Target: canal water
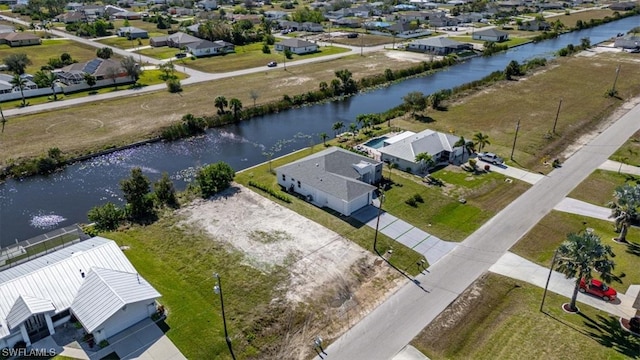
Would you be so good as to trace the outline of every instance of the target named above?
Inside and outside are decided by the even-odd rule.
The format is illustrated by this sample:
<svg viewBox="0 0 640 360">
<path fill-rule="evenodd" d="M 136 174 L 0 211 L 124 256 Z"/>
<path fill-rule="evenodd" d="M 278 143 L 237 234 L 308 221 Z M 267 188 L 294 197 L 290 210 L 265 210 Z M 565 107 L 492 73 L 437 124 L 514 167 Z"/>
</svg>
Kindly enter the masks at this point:
<svg viewBox="0 0 640 360">
<path fill-rule="evenodd" d="M 211 130 L 204 136 L 168 143 L 156 143 L 116 152 L 72 165 L 62 171 L 47 177 L 35 177 L 23 180 L 9 180 L 0 186 L 0 246 L 7 246 L 40 234 L 54 228 L 87 221 L 86 213 L 93 207 L 108 202 L 123 204 L 118 181 L 129 176 L 132 168 L 139 167 L 153 181 L 166 171 L 179 189 L 184 189 L 187 183 L 193 179 L 195 171 L 199 166 L 219 161 L 225 161 L 238 171 L 266 161 L 263 151 L 273 151 L 277 157 L 321 141 L 318 134 L 324 132 L 333 136 L 332 124 L 340 120 L 347 126 L 354 121 L 358 114 L 382 112 L 402 103 L 402 97 L 412 91 L 421 91 L 426 95 L 442 89 L 447 89 L 480 79 L 494 71 L 503 70 L 512 59 L 521 63 L 529 59 L 541 57 L 551 58 L 557 50 L 571 44 L 579 45 L 582 38 L 589 38 L 592 44 L 605 41 L 640 24 L 640 16 L 635 16 L 588 29 L 565 34 L 557 38 L 534 44 L 527 44 L 490 57 L 478 57 L 431 75 L 407 80 L 388 87 L 365 93 L 336 102 L 304 107 L 266 116 Z"/>
</svg>

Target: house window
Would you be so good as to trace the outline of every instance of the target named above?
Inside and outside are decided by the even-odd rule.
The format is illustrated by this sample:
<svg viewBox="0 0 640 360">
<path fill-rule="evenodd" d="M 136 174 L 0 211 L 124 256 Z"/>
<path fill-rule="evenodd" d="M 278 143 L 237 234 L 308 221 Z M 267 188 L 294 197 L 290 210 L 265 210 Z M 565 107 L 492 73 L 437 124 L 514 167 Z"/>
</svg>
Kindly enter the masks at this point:
<svg viewBox="0 0 640 360">
<path fill-rule="evenodd" d="M 297 181 L 297 185 L 299 189 L 301 186 L 301 182 L 299 181 Z"/>
<path fill-rule="evenodd" d="M 286 175 L 284 174 L 282 174 L 282 180 L 285 181 L 286 181 Z"/>
</svg>

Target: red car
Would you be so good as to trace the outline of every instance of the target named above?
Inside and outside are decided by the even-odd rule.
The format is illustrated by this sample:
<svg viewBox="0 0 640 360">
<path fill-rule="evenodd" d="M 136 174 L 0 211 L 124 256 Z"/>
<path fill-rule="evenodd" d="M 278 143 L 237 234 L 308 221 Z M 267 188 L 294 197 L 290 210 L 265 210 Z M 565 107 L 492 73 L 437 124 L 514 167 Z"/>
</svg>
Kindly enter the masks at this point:
<svg viewBox="0 0 640 360">
<path fill-rule="evenodd" d="M 617 293 L 615 289 L 611 288 L 605 284 L 598 280 L 594 279 L 591 280 L 588 285 L 587 285 L 583 277 L 580 282 L 580 286 L 579 291 L 583 293 L 588 293 L 601 298 L 605 301 L 612 301 L 616 299 Z"/>
</svg>

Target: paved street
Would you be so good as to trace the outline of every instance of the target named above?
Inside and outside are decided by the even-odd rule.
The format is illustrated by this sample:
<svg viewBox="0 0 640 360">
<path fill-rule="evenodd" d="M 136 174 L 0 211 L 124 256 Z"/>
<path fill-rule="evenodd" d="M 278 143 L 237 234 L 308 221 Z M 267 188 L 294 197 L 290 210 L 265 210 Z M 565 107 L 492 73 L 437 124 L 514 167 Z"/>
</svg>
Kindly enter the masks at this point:
<svg viewBox="0 0 640 360">
<path fill-rule="evenodd" d="M 327 349 L 328 359 L 390 359 L 408 343 L 474 281 L 494 264 L 525 234 L 565 197 L 578 184 L 597 168 L 639 128 L 640 106 L 637 106 L 566 160 L 564 164 L 536 183 L 526 192 L 481 227 L 441 260 L 429 268 L 429 272 L 416 278 L 416 283 L 408 283 L 336 341 Z"/>
</svg>

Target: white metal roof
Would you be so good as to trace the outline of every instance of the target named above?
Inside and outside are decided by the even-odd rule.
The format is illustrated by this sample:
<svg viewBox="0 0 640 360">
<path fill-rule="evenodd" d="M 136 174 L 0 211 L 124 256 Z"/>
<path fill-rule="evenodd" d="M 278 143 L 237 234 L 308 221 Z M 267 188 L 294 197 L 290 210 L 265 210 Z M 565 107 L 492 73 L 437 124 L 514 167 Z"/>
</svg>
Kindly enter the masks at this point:
<svg viewBox="0 0 640 360">
<path fill-rule="evenodd" d="M 409 161 L 410 162 L 415 162 L 415 158 L 417 154 L 425 152 L 431 155 L 435 156 L 443 151 L 453 151 L 453 145 L 460 139 L 457 136 L 433 131 L 428 129 L 421 132 L 405 138 L 387 146 L 377 149 L 382 153 Z"/>
<path fill-rule="evenodd" d="M 99 327 L 109 318 L 127 305 L 141 301 L 159 298 L 161 295 L 144 279 L 136 273 L 125 272 L 100 268 L 93 268 L 80 288 L 71 306 L 71 311 L 82 324 L 87 332 L 92 332 Z"/>
<path fill-rule="evenodd" d="M 386 139 L 383 142 L 388 145 L 384 145 L 387 146 L 394 143 L 409 137 L 416 134 L 414 132 L 410 131 L 403 131 L 401 133 Z"/>
<path fill-rule="evenodd" d="M 10 329 L 15 328 L 32 315 L 55 310 L 55 306 L 49 300 L 20 295 L 7 315 L 7 322 Z"/>
<path fill-rule="evenodd" d="M 21 296 L 50 300 L 58 313 L 70 307 L 83 281 L 82 272 L 88 274 L 93 267 L 106 268 L 125 272 L 136 273 L 135 269 L 115 242 L 101 237 L 96 237 L 73 245 L 0 272 L 0 339 L 10 334 L 7 324 L 7 318 L 17 299 Z M 10 326 L 17 326 L 13 322 Z"/>
</svg>

